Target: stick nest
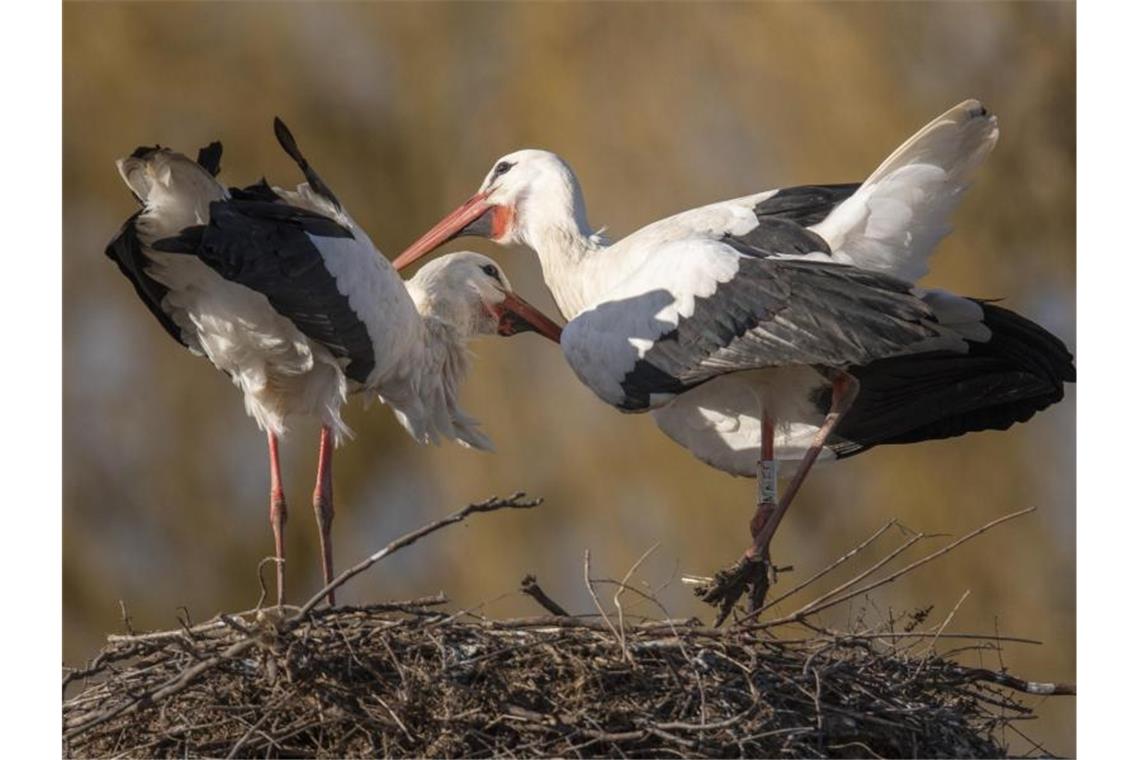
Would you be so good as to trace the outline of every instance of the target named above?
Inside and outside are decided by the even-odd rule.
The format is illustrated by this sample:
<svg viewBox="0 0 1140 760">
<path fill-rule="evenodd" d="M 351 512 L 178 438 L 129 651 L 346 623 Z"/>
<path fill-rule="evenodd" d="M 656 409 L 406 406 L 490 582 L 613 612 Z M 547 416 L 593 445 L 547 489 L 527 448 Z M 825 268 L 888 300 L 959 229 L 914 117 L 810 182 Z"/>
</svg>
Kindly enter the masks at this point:
<svg viewBox="0 0 1140 760">
<path fill-rule="evenodd" d="M 434 532 L 489 511 L 535 508 L 541 501 L 517 495 L 476 503 L 392 541 L 342 573 L 302 607 L 226 615 L 175 631 L 111 636 L 107 647 L 84 668 L 65 672 L 63 715 L 64 751 L 67 756 L 166 757 L 396 756 L 432 757 L 593 756 L 985 757 L 1005 755 L 1005 729 L 1020 735 L 1014 722 L 1034 717 L 1014 693 L 1075 695 L 1075 685 L 1027 682 L 1000 671 L 965 667 L 936 651 L 937 641 L 955 639 L 957 656 L 1001 648 L 1001 643 L 1029 640 L 947 632 L 955 610 L 934 630 L 920 630 L 929 609 L 912 613 L 909 621 L 846 633 L 823 628 L 818 614 L 882 587 L 1029 509 L 999 518 L 892 572 L 888 565 L 927 536 L 913 533 L 880 560 L 781 618 L 738 617 L 730 628 L 706 628 L 697 620 L 649 620 L 625 614 L 620 595 L 627 590 L 663 609 L 654 597 L 628 585 L 651 549 L 618 581 L 593 578 L 586 551 L 582 577 L 598 614 L 574 617 L 546 595 L 532 576 L 520 588 L 551 614 L 543 617 L 502 620 L 442 611 L 443 596 L 402 603 L 331 609 L 321 605 L 326 593 Z M 794 597 L 864 552 L 891 529 L 892 521 L 850 551 L 779 598 Z M 610 614 L 596 593 L 599 583 L 617 586 Z"/>
<path fill-rule="evenodd" d="M 1012 719 L 1029 717 L 1030 711 L 993 680 L 994 672 L 970 669 L 914 646 L 912 657 L 902 647 L 864 636 L 820 635 L 797 640 L 776 640 L 757 630 L 714 630 L 680 622 L 627 625 L 621 638 L 589 618 L 540 618 L 499 621 L 453 616 L 429 607 L 382 606 L 320 611 L 285 633 L 274 617 L 230 618 L 212 627 L 119 638 L 90 667 L 69 677 L 85 685 L 64 705 L 64 729 L 87 726 L 67 739 L 67 755 L 145 757 L 204 756 L 378 756 L 457 757 L 514 756 L 611 756 L 976 757 L 1004 755 L 999 730 Z M 202 663 L 215 663 L 168 696 L 159 694 Z"/>
</svg>

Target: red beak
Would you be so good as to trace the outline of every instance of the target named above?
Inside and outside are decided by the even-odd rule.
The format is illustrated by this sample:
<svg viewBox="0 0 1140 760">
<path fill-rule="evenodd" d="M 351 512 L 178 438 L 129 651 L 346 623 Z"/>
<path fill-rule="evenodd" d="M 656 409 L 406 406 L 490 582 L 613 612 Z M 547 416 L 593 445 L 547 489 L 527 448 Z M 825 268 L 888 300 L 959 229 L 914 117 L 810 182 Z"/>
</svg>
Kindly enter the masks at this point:
<svg viewBox="0 0 1140 760">
<path fill-rule="evenodd" d="M 489 212 L 496 207 L 486 202 L 484 193 L 478 193 L 472 197 L 443 219 L 413 243 L 393 261 L 393 266 L 399 271 L 445 243 L 463 234 L 488 235 L 490 231 Z"/>
<path fill-rule="evenodd" d="M 560 342 L 562 328 L 538 309 L 513 292 L 507 292 L 505 299 L 494 308 L 499 319 L 498 334 L 504 336 L 511 336 L 521 332 L 534 331 L 556 343 Z"/>
</svg>

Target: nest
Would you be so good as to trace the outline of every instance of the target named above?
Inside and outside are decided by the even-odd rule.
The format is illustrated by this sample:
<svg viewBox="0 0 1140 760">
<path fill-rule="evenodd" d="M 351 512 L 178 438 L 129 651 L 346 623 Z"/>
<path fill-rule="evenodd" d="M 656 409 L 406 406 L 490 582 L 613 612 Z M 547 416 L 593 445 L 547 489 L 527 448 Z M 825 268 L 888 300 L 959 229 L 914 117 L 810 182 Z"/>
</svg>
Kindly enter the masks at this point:
<svg viewBox="0 0 1140 760">
<path fill-rule="evenodd" d="M 355 608 L 322 608 L 317 596 L 301 609 L 251 611 L 172 631 L 114 636 L 96 660 L 65 677 L 64 750 L 68 756 L 165 757 L 395 756 L 399 757 L 586 756 L 992 757 L 1005 755 L 1004 729 L 1033 714 L 1016 694 L 1072 693 L 1073 686 L 1024 682 L 1003 672 L 967 667 L 936 653 L 933 643 L 946 632 L 918 632 L 919 615 L 900 631 L 834 632 L 801 617 L 795 622 L 801 638 L 775 637 L 772 627 L 752 620 L 721 629 L 704 627 L 698 620 L 634 620 L 599 609 L 594 616 L 551 615 L 503 620 L 445 611 L 443 597 Z M 523 590 L 553 612 L 564 612 L 528 577 Z M 345 580 L 370 565 L 368 561 L 340 576 Z M 966 643 L 969 650 L 993 645 L 981 640 Z M 368 559 L 376 562 L 403 538 Z M 585 578 L 596 601 L 587 563 Z M 422 529 L 401 548 L 431 530 Z"/>
</svg>

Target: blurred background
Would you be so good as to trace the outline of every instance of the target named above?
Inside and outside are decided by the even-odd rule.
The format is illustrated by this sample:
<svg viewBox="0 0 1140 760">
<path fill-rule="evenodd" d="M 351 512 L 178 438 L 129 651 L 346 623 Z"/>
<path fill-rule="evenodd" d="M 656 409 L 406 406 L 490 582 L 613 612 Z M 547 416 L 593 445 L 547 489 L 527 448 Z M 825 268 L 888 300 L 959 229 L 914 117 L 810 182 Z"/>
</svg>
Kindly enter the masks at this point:
<svg viewBox="0 0 1140 760">
<path fill-rule="evenodd" d="M 105 633 L 121 630 L 120 599 L 139 628 L 171 627 L 183 605 L 194 620 L 253 606 L 258 596 L 255 565 L 271 552 L 265 443 L 227 378 L 168 338 L 102 250 L 135 206 L 113 163 L 139 145 L 159 143 L 190 153 L 214 138 L 224 142 L 222 180 L 293 185 L 301 179 L 270 133 L 273 115 L 282 115 L 323 177 L 390 258 L 475 189 L 496 156 L 521 147 L 545 147 L 568 159 L 583 184 L 592 223 L 618 238 L 653 220 L 690 207 L 782 185 L 858 180 L 927 120 L 967 97 L 980 97 L 1000 118 L 1001 140 L 965 200 L 924 284 L 995 299 L 1044 325 L 1075 349 L 1075 13 L 1070 3 L 492 5 L 488 4 L 68 4 L 64 8 L 64 306 L 65 394 L 64 661 L 74 664 L 95 654 Z M 497 443 L 497 454 L 416 446 L 383 407 L 352 402 L 345 417 L 358 436 L 337 455 L 335 545 L 342 567 L 410 528 L 492 494 L 526 491 L 547 498 L 540 511 L 491 515 L 433 537 L 359 579 L 342 593 L 346 603 L 425 595 L 443 589 L 456 603 L 496 615 L 534 614 L 538 609 L 513 590 L 528 571 L 573 612 L 592 608 L 581 579 L 583 551 L 590 549 L 594 575 L 621 577 L 645 550 L 660 545 L 637 572 L 674 616 L 710 615 L 678 580 L 681 573 L 708 573 L 736 558 L 745 545 L 756 485 L 707 468 L 657 431 L 649 416 L 621 416 L 580 386 L 554 347 L 532 335 L 481 342 L 463 401 Z M 1006 512 L 1033 505 L 1039 510 L 836 613 L 836 624 L 878 621 L 931 605 L 937 622 L 970 590 L 948 629 L 1027 636 L 1044 644 L 1006 648 L 1003 663 L 1027 679 L 1068 680 L 1075 677 L 1075 393 L 1065 401 L 1010 431 L 873 451 L 814 472 L 775 541 L 775 560 L 795 565 L 787 589 L 895 517 L 912 530 L 961 534 Z M 310 509 L 317 429 L 301 420 L 284 443 L 291 594 L 299 602 L 319 587 L 316 533 Z M 1025 732 L 1055 753 L 1075 752 L 1073 702 L 1046 700 Z M 517 290 L 555 315 L 534 257 L 472 240 L 461 244 L 499 257 Z"/>
</svg>

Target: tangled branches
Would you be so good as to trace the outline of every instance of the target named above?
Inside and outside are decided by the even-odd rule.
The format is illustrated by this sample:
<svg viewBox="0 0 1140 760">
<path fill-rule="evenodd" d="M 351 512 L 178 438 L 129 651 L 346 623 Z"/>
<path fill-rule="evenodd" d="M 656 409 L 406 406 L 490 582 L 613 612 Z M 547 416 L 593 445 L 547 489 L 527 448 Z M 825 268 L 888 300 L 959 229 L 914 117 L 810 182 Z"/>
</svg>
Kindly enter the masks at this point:
<svg viewBox="0 0 1140 760">
<path fill-rule="evenodd" d="M 747 620 L 725 629 L 709 628 L 694 620 L 648 620 L 623 611 L 621 596 L 637 565 L 618 582 L 611 612 L 599 600 L 586 558 L 585 581 L 598 614 L 571 616 L 529 576 L 522 591 L 552 614 L 499 621 L 468 612 L 447 613 L 443 596 L 368 607 L 328 609 L 314 603 L 283 617 L 261 612 L 224 617 L 182 630 L 114 637 L 88 668 L 67 675 L 74 694 L 63 704 L 66 752 L 83 756 L 665 756 L 704 757 L 785 755 L 798 757 L 933 756 L 979 757 L 1004 754 L 1001 730 L 1033 715 L 1015 694 L 1072 693 L 1070 685 L 1029 683 L 1002 672 L 966 667 L 933 651 L 932 641 L 965 638 L 967 650 L 987 648 L 1011 640 L 947 632 L 948 619 L 928 631 L 914 626 L 843 633 L 824 629 L 804 615 L 782 624 L 800 631 L 800 638 L 774 636 L 771 624 Z M 483 503 L 472 512 L 530 504 L 520 496 Z"/>
</svg>

